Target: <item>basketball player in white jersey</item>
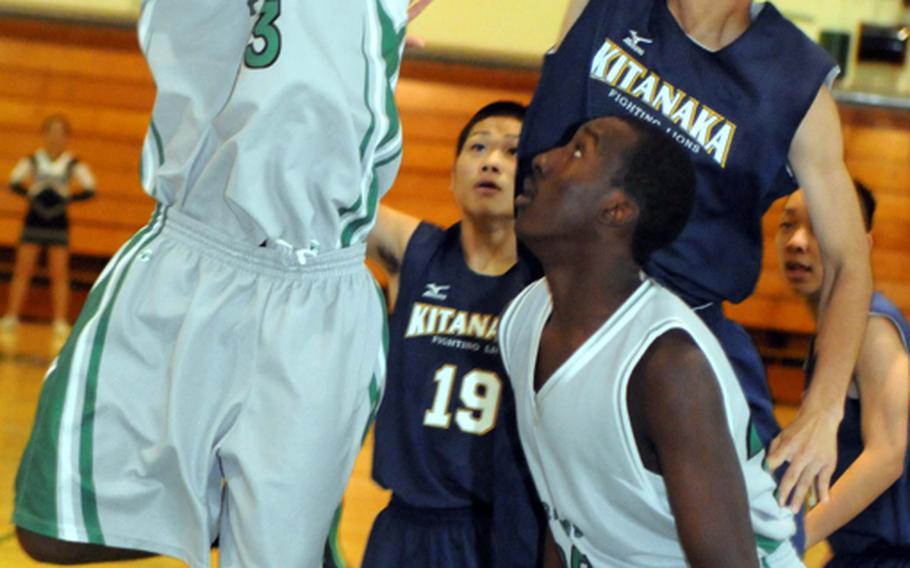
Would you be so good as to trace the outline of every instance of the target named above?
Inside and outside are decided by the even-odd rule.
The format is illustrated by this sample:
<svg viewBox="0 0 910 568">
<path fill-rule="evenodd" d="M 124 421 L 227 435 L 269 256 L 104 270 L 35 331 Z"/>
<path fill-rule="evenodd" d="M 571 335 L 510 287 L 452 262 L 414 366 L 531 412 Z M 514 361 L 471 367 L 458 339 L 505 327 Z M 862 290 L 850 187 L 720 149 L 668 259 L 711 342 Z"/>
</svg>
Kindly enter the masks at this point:
<svg viewBox="0 0 910 568">
<path fill-rule="evenodd" d="M 838 424 L 865 327 L 872 286 L 869 256 L 849 175 L 844 164 L 842 137 L 837 108 L 829 87 L 834 62 L 807 38 L 798 42 L 795 27 L 779 14 L 771 2 L 744 0 L 570 0 L 563 41 L 545 63 L 538 95 L 544 90 L 569 100 L 570 92 L 598 115 L 643 112 L 673 131 L 677 139 L 696 140 L 680 130 L 692 127 L 693 121 L 675 113 L 697 99 L 714 121 L 724 115 L 737 125 L 723 165 L 712 165 L 705 147 L 693 155 L 698 177 L 695 215 L 670 254 L 658 253 L 646 269 L 695 306 L 714 304 L 698 312 L 716 330 L 745 388 L 761 435 L 769 450 L 769 466 L 781 475 L 779 499 L 799 511 L 811 486 L 824 501 L 836 463 Z M 809 208 L 825 256 L 826 276 L 820 306 L 817 377 L 803 399 L 798 416 L 779 435 L 760 358 L 745 333 L 721 314 L 721 300 L 740 301 L 752 293 L 760 269 L 761 247 L 760 217 L 774 199 L 799 187 L 805 188 Z M 610 85 L 598 79 L 590 59 L 607 37 L 594 35 L 594 43 L 577 44 L 578 32 L 593 21 L 611 28 L 612 38 L 624 53 L 620 80 Z M 647 75 L 650 81 L 668 81 L 677 100 L 658 111 L 641 101 L 649 97 L 636 80 Z M 524 140 L 539 120 L 535 102 L 531 102 L 519 151 L 520 165 L 525 159 Z M 563 57 L 578 58 L 577 74 L 588 79 L 582 84 L 554 70 L 565 63 Z M 634 102 L 627 110 L 617 109 L 610 91 Z M 546 76 L 557 77 L 549 89 L 543 89 Z M 760 180 L 781 172 L 775 184 Z M 554 115 L 551 108 L 543 108 L 539 116 Z M 572 112 L 561 104 L 563 116 Z"/>
<path fill-rule="evenodd" d="M 651 252 L 670 243 L 683 228 L 692 209 L 694 171 L 684 149 L 651 125 L 613 116 L 585 123 L 568 144 L 537 156 L 518 202 L 517 233 L 542 263 L 546 277 L 526 288 L 510 305 L 499 328 L 502 355 L 514 387 L 521 440 L 539 494 L 549 517 L 548 566 L 630 567 L 667 566 L 802 566 L 788 538 L 796 531 L 791 512 L 776 503 L 774 478 L 763 468 L 764 451 L 751 424 L 748 406 L 734 373 L 714 335 L 682 301 L 640 271 Z"/>
<path fill-rule="evenodd" d="M 408 0 L 197 0 L 144 0 L 138 34 L 158 91 L 143 155 L 143 181 L 158 205 L 152 220 L 121 249 L 97 281 L 63 351 L 47 373 L 33 432 L 17 475 L 15 521 L 23 548 L 36 559 L 63 564 L 165 554 L 195 566 L 209 566 L 211 542 L 219 538 L 221 566 L 313 568 L 321 564 L 323 548 L 366 426 L 375 411 L 383 385 L 383 301 L 364 263 L 365 239 L 373 223 L 378 199 L 390 186 L 401 159 L 401 129 L 393 96 L 408 18 Z"/>
</svg>

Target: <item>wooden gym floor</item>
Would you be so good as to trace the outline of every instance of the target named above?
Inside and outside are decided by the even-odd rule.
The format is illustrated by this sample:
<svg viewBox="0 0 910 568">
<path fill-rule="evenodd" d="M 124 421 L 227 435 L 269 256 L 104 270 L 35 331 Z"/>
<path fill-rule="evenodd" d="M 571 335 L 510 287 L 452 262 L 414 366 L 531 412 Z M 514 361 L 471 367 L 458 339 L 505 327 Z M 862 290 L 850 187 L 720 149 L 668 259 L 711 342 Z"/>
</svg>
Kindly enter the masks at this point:
<svg viewBox="0 0 910 568">
<path fill-rule="evenodd" d="M 19 459 L 29 433 L 36 403 L 45 370 L 59 346 L 55 344 L 48 325 L 22 324 L 15 336 L 7 334 L 0 336 L 0 567 L 15 568 L 38 566 L 21 552 L 13 535 L 14 528 L 10 522 L 13 502 L 13 483 Z M 388 495 L 372 482 L 369 474 L 372 455 L 372 437 L 369 437 L 357 461 L 345 498 L 345 514 L 341 528 L 341 545 L 351 566 L 359 566 L 372 520 L 388 501 Z M 181 562 L 161 557 L 136 562 L 107 564 L 95 566 L 128 566 L 138 568 L 173 568 L 184 566 Z M 806 564 L 810 568 L 821 566 L 828 552 L 822 544 L 809 551 Z M 793 418 L 794 408 L 781 407 L 777 409 L 782 422 Z"/>
</svg>

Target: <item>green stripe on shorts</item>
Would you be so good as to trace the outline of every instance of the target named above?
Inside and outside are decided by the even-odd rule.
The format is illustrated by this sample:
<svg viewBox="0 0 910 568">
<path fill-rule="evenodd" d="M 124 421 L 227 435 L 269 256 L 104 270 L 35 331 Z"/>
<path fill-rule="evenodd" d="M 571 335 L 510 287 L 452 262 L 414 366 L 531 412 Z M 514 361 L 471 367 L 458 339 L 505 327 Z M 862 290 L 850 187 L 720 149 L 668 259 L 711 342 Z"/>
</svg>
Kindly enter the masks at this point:
<svg viewBox="0 0 910 568">
<path fill-rule="evenodd" d="M 325 556 L 326 566 L 323 568 L 344 568 L 346 564 L 341 550 L 338 536 L 342 515 L 343 503 L 336 511 L 326 545 Z M 371 378 L 368 390 L 371 410 L 362 436 L 361 446 L 365 440 L 367 435 L 375 420 L 382 394 L 379 379 L 375 373 Z M 384 363 L 387 359 L 389 344 L 389 333 L 387 313 L 387 307 L 384 295 L 378 285 L 374 282 L 376 291 L 380 301 L 382 317 L 382 339 L 380 355 Z M 333 564 L 329 566 L 330 560 Z"/>
<path fill-rule="evenodd" d="M 85 390 L 80 438 L 79 466 L 82 483 L 82 510 L 89 543 L 104 544 L 98 512 L 93 479 L 93 441 L 95 406 L 97 398 L 98 374 L 111 316 L 115 302 L 132 265 L 138 255 L 134 255 L 127 262 L 117 282 L 112 295 L 102 314 L 97 327 L 90 358 Z M 162 214 L 162 221 L 156 232 L 142 245 L 145 246 L 159 236 L 166 222 L 167 210 Z"/>
<path fill-rule="evenodd" d="M 16 512 L 13 519 L 17 525 L 53 537 L 59 537 L 57 513 L 57 473 L 61 421 L 69 383 L 72 377 L 71 369 L 73 356 L 86 331 L 87 324 L 93 320 L 99 310 L 107 288 L 118 265 L 152 230 L 161 214 L 158 208 L 148 224 L 131 238 L 119 254 L 111 261 L 112 266 L 93 287 L 66 343 L 48 373 L 40 396 L 32 433 L 24 454 L 16 479 Z"/>
</svg>

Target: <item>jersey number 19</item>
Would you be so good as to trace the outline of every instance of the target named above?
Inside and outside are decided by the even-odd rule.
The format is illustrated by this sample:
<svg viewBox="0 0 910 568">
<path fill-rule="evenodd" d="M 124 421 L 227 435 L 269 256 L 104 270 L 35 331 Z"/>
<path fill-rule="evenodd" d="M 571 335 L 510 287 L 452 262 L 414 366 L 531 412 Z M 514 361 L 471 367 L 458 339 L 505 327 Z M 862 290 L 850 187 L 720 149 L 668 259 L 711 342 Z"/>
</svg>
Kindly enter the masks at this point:
<svg viewBox="0 0 910 568">
<path fill-rule="evenodd" d="M 479 369 L 474 369 L 465 374 L 462 379 L 459 395 L 462 406 L 455 413 L 455 423 L 463 432 L 481 436 L 492 430 L 495 425 L 498 412 L 502 381 L 496 373 Z M 431 408 L 425 411 L 423 425 L 434 428 L 447 429 L 451 426 L 452 415 L 449 411 L 449 404 L 455 387 L 457 366 L 448 364 L 439 368 L 434 375 L 434 381 L 437 385 Z"/>
</svg>

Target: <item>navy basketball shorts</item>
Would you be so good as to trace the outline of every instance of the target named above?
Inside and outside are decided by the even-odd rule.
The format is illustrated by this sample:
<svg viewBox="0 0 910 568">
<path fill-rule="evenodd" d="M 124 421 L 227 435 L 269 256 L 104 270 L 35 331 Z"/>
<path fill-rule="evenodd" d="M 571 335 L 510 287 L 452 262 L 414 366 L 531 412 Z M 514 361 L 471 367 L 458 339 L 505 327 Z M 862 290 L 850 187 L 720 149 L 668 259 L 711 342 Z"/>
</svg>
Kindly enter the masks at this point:
<svg viewBox="0 0 910 568">
<path fill-rule="evenodd" d="M 399 568 L 404 566 L 419 568 L 488 568 L 493 564 L 489 539 L 490 529 L 490 516 L 482 511 L 470 508 L 456 509 L 431 509 L 410 507 L 393 497 L 392 502 L 379 515 L 373 525 L 361 568 Z"/>
<path fill-rule="evenodd" d="M 825 568 L 910 568 L 910 548 L 890 548 L 879 550 L 867 550 L 859 553 L 851 554 L 837 554 L 833 559 L 826 563 Z"/>
</svg>

